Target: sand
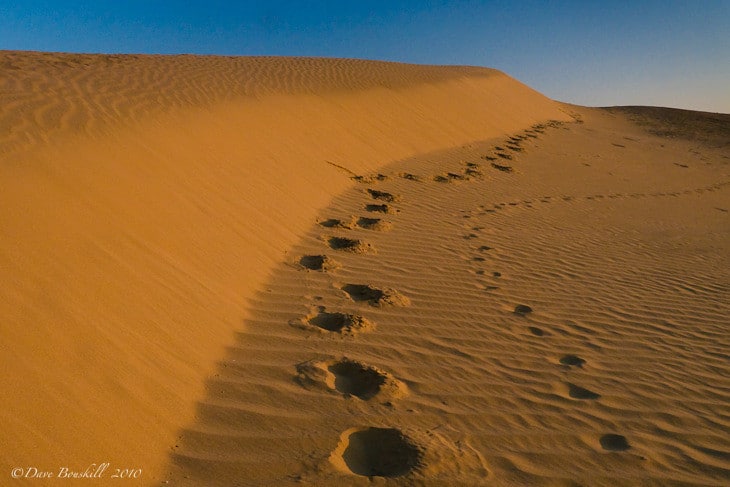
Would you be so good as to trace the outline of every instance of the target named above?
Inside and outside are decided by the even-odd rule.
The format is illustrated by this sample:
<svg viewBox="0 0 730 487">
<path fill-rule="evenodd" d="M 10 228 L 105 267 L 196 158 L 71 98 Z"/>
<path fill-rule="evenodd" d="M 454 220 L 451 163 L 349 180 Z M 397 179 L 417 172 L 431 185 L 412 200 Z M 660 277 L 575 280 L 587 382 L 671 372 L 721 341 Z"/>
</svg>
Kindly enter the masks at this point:
<svg viewBox="0 0 730 487">
<path fill-rule="evenodd" d="M 730 141 L 728 116 L 643 109 L 591 109 L 556 103 L 496 70 L 327 59 L 117 56 L 0 52 L 0 267 L 4 283 L 0 292 L 3 406 L 0 410 L 0 470 L 7 480 L 15 467 L 58 473 L 62 467 L 82 472 L 93 464 L 110 463 L 102 478 L 76 480 L 82 485 L 108 485 L 116 469 L 132 469 L 139 485 L 647 485 L 721 485 L 730 479 L 728 321 L 730 314 Z M 35 479 L 28 485 L 55 485 L 59 479 Z"/>
</svg>

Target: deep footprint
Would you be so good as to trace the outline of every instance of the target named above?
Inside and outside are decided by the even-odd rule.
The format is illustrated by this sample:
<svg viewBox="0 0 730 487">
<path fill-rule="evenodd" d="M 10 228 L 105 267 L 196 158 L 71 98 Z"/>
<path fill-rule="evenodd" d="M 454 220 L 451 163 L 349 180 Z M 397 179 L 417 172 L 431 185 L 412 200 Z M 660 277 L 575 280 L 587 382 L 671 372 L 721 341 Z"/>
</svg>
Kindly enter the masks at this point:
<svg viewBox="0 0 730 487">
<path fill-rule="evenodd" d="M 368 285 L 348 284 L 340 288 L 347 293 L 352 300 L 357 301 L 365 301 L 374 306 L 392 305 L 395 306 L 407 306 L 411 303 L 409 299 L 393 289 L 379 289 Z"/>
<path fill-rule="evenodd" d="M 329 246 L 334 250 L 337 250 L 359 254 L 368 253 L 373 253 L 375 250 L 371 244 L 363 242 L 359 240 L 340 237 L 332 237 L 328 239 Z"/>
<path fill-rule="evenodd" d="M 559 362 L 563 365 L 582 368 L 586 361 L 578 356 L 569 354 L 564 356 L 560 358 Z"/>
<path fill-rule="evenodd" d="M 310 325 L 329 332 L 344 334 L 351 334 L 362 331 L 370 330 L 374 328 L 373 323 L 361 316 L 337 312 L 331 313 L 322 311 L 315 315 L 306 318 L 305 321 Z"/>
<path fill-rule="evenodd" d="M 351 228 L 351 224 L 340 219 L 329 219 L 318 222 L 319 225 L 328 228 L 342 228 L 349 229 Z"/>
<path fill-rule="evenodd" d="M 372 398 L 379 392 L 381 387 L 386 383 L 387 376 L 376 369 L 355 361 L 345 359 L 329 366 L 328 369 L 334 376 L 334 385 L 335 389 L 344 394 L 353 395 L 365 400 Z"/>
<path fill-rule="evenodd" d="M 296 379 L 299 384 L 308 389 L 320 388 L 338 392 L 346 397 L 353 396 L 363 400 L 367 400 L 377 397 L 389 400 L 407 394 L 407 387 L 388 373 L 375 367 L 345 357 L 338 360 L 318 361 L 309 361 L 297 365 L 298 374 Z"/>
<path fill-rule="evenodd" d="M 340 264 L 336 261 L 325 255 L 305 255 L 299 260 L 300 265 L 308 269 L 326 272 L 340 267 Z"/>
<path fill-rule="evenodd" d="M 583 400 L 595 400 L 600 398 L 600 395 L 582 387 L 569 383 L 568 386 L 568 393 L 571 398 Z"/>
<path fill-rule="evenodd" d="M 514 308 L 514 313 L 519 315 L 524 316 L 532 312 L 533 311 L 531 307 L 526 305 L 520 304 Z"/>
<path fill-rule="evenodd" d="M 378 200 L 389 202 L 393 202 L 398 201 L 399 197 L 390 193 L 378 190 L 368 189 L 368 191 L 372 198 Z"/>
<path fill-rule="evenodd" d="M 333 454 L 334 458 L 340 458 L 353 474 L 370 477 L 375 476 L 392 478 L 404 476 L 417 468 L 421 463 L 423 454 L 420 448 L 409 438 L 400 431 L 393 428 L 380 428 L 373 427 L 349 432 Z"/>
<path fill-rule="evenodd" d="M 613 434 L 605 434 L 599 440 L 601 445 L 604 450 L 613 451 L 623 451 L 627 450 L 631 447 L 627 440 L 623 435 Z"/>
<path fill-rule="evenodd" d="M 359 227 L 370 230 L 381 231 L 386 231 L 392 229 L 392 224 L 379 218 L 372 218 L 362 217 L 358 219 L 357 224 Z"/>
</svg>

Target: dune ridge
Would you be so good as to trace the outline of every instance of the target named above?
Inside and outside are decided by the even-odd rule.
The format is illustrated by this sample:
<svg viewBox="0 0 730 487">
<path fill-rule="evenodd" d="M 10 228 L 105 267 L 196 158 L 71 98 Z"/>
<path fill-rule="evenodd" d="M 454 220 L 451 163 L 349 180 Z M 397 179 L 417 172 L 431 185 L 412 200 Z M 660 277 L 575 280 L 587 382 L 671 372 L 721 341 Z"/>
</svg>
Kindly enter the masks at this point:
<svg viewBox="0 0 730 487">
<path fill-rule="evenodd" d="M 0 126 L 5 132 L 1 138 L 0 155 L 19 150 L 26 144 L 45 141 L 50 137 L 79 134 L 104 135 L 118 128 L 119 123 L 136 124 L 171 110 L 203 107 L 243 99 L 254 99 L 275 95 L 312 95 L 353 92 L 377 88 L 402 91 L 419 84 L 429 84 L 470 77 L 489 77 L 502 74 L 492 69 L 460 66 L 445 67 L 343 59 L 278 57 L 252 57 L 70 54 L 56 53 L 0 51 L 0 69 L 3 75 L 0 85 Z"/>
<path fill-rule="evenodd" d="M 0 332 L 4 346 L 0 379 L 6 394 L 0 417 L 3 472 L 18 465 L 53 470 L 63 466 L 83 470 L 91 463 L 110 462 L 121 468 L 143 468 L 145 484 L 159 481 L 179 430 L 195 419 L 195 401 L 205 393 L 204 382 L 250 311 L 249 301 L 330 199 L 353 185 L 353 174 L 366 176 L 389 162 L 509 133 L 547 119 L 570 120 L 561 106 L 501 73 L 481 68 L 423 67 L 364 61 L 268 58 L 232 58 L 78 55 L 4 52 L 0 54 L 0 186 L 0 263 L 4 284 L 0 296 Z"/>
</svg>

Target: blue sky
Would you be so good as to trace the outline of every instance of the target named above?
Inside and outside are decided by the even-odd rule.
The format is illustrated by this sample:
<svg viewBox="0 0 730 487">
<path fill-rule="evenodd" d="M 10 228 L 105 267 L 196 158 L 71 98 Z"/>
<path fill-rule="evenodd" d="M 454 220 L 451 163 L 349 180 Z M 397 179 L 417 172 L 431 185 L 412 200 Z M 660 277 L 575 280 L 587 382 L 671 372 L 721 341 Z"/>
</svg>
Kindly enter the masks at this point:
<svg viewBox="0 0 730 487">
<path fill-rule="evenodd" d="M 668 106 L 730 113 L 730 0 L 541 1 L 461 0 L 408 1 L 390 0 L 291 1 L 275 0 L 257 2 L 121 0 L 109 1 L 0 0 L 0 49 L 77 52 L 312 56 L 349 57 L 431 64 L 463 64 L 493 67 L 506 72 L 554 99 L 591 106 L 636 104 Z"/>
</svg>

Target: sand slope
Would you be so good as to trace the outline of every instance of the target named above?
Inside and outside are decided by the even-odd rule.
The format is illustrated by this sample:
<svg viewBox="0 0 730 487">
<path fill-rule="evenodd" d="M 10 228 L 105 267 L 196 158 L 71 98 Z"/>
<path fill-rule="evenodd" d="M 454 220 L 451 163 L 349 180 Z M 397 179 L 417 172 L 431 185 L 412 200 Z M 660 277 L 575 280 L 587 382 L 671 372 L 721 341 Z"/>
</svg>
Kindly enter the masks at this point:
<svg viewBox="0 0 730 487">
<path fill-rule="evenodd" d="M 384 168 L 379 176 L 341 194 L 324 210 L 251 302 L 252 313 L 230 345 L 198 406 L 197 420 L 188 426 L 175 449 L 167 478 L 174 485 L 624 485 L 725 485 L 730 478 L 728 319 L 730 315 L 730 153 L 691 139 L 697 127 L 689 126 L 672 138 L 659 137 L 613 113 L 567 106 L 581 123 L 540 125 L 502 137 L 410 158 Z"/>
<path fill-rule="evenodd" d="M 318 59 L 114 56 L 0 52 L 0 264 L 0 336 L 3 346 L 0 380 L 4 392 L 0 420 L 1 471 L 18 466 L 58 472 L 60 466 L 82 471 L 92 463 L 110 462 L 113 468 L 143 468 L 142 482 L 153 486 L 160 480 L 180 431 L 195 421 L 196 402 L 206 395 L 205 379 L 216 375 L 216 366 L 251 317 L 268 277 L 332 198 L 353 186 L 352 173 L 367 174 L 393 161 L 515 132 L 541 121 L 570 119 L 559 105 L 501 73 L 481 68 L 427 67 L 374 62 Z M 298 414 L 292 404 L 254 406 L 287 414 Z M 297 359 L 285 348 L 277 360 L 291 370 Z"/>
</svg>

